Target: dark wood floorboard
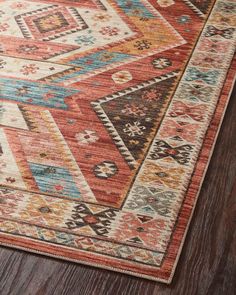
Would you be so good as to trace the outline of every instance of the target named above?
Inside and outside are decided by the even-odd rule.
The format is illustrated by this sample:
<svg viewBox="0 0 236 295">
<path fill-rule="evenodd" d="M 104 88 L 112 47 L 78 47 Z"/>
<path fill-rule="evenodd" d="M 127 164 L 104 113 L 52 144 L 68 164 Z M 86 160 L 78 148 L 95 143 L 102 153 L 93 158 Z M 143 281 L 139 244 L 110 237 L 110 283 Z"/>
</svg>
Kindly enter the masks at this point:
<svg viewBox="0 0 236 295">
<path fill-rule="evenodd" d="M 236 162 L 236 88 L 235 88 L 222 126 L 211 162 L 202 189 L 175 275 L 171 285 L 161 284 L 116 273 L 61 261 L 5 248 L 0 248 L 0 295 L 111 295 L 149 295 L 153 294 L 162 295 L 232 295 L 236 294 Z"/>
</svg>

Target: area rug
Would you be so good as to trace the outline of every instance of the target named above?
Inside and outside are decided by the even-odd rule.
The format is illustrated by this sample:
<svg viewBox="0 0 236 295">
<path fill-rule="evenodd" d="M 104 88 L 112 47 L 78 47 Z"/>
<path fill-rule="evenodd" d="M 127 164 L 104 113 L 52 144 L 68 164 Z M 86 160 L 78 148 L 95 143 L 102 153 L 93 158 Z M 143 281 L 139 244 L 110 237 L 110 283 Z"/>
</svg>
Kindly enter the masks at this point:
<svg viewBox="0 0 236 295">
<path fill-rule="evenodd" d="M 199 192 L 225 111 L 234 80 L 235 70 L 234 56 L 236 28 L 236 2 L 221 0 L 109 0 L 0 0 L 0 218 L 0 244 L 29 251 L 162 282 L 170 283 L 173 276 Z"/>
</svg>

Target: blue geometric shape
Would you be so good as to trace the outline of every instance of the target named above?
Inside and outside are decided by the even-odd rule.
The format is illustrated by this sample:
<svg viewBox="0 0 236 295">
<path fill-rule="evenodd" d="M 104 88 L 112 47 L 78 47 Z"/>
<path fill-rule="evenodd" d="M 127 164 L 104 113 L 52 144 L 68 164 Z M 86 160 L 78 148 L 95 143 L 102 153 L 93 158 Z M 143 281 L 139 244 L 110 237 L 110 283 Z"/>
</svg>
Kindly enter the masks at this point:
<svg viewBox="0 0 236 295">
<path fill-rule="evenodd" d="M 79 66 L 80 67 L 86 67 L 82 70 L 86 72 L 96 69 L 97 69 L 106 65 L 108 65 L 112 63 L 122 61 L 127 58 L 130 58 L 132 55 L 116 52 L 111 52 L 104 50 L 97 52 L 78 59 L 76 59 L 70 62 L 70 64 Z"/>
<path fill-rule="evenodd" d="M 123 61 L 128 58 L 133 57 L 133 55 L 130 55 L 117 52 L 109 52 L 105 50 L 102 50 L 102 51 L 91 54 L 81 58 L 78 58 L 69 62 L 69 64 L 74 65 L 75 65 L 81 68 L 81 69 L 76 72 L 71 73 L 58 78 L 54 79 L 54 82 L 58 83 L 75 77 L 78 77 L 85 74 L 103 67 L 113 63 Z"/>
<path fill-rule="evenodd" d="M 131 0 L 133 1 L 125 0 L 127 1 L 122 0 L 118 0 L 117 3 L 118 5 L 125 13 L 126 14 L 130 16 L 137 16 L 141 18 L 157 18 L 157 16 L 152 14 L 139 0 Z"/>
<path fill-rule="evenodd" d="M 67 196 L 73 198 L 77 198 L 75 199 L 81 198 L 81 194 L 76 186 L 72 177 L 68 170 L 64 168 L 60 167 L 46 165 L 34 163 L 29 163 L 31 171 L 40 190 L 40 191 L 48 193 L 53 193 L 62 196 Z"/>
<path fill-rule="evenodd" d="M 220 75 L 220 71 L 214 69 L 205 71 L 203 72 L 198 69 L 193 67 L 189 67 L 186 72 L 185 78 L 184 76 L 185 81 L 201 81 L 206 83 L 210 85 L 216 85 L 219 80 Z"/>
<path fill-rule="evenodd" d="M 39 83 L 14 79 L 5 78 L 1 77 L 0 82 L 0 98 L 6 99 L 29 104 L 38 105 L 46 107 L 61 109 L 65 110 L 69 108 L 65 103 L 64 99 L 69 96 L 79 92 L 79 90 L 74 89 L 70 89 L 59 86 L 53 85 L 48 85 L 44 83 Z M 44 98 L 48 96 L 48 98 Z"/>
</svg>

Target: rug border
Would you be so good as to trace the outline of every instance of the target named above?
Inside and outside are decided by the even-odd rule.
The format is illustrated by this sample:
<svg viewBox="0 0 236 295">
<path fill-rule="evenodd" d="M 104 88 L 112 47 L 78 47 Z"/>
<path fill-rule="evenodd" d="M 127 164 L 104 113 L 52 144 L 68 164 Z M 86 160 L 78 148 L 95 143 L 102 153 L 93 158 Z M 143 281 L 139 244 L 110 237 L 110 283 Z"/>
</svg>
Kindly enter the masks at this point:
<svg viewBox="0 0 236 295">
<path fill-rule="evenodd" d="M 181 243 L 179 247 L 177 256 L 170 275 L 169 279 L 167 283 L 169 284 L 172 282 L 179 259 L 182 252 L 183 247 L 185 243 L 186 238 L 189 231 L 189 229 L 195 210 L 202 188 L 205 178 L 207 172 L 214 152 L 217 141 L 225 116 L 230 100 L 233 90 L 236 85 L 236 75 L 235 73 L 233 77 L 228 77 L 231 73 L 229 72 L 233 71 L 234 65 L 235 67 L 236 60 L 235 56 L 234 56 L 223 86 L 221 90 L 221 95 L 220 93 L 219 100 L 220 100 L 223 95 L 222 91 L 226 85 L 227 81 L 231 84 L 227 96 L 226 102 L 220 118 L 220 119 L 211 148 L 210 147 L 209 153 L 208 160 L 202 174 L 200 183 L 196 195 L 192 209 L 191 214 L 189 218 L 188 223 L 183 236 Z M 212 123 L 213 118 L 214 120 L 214 115 L 209 126 L 207 130 L 207 132 L 211 129 Z M 204 149 L 206 136 L 205 136 L 203 146 L 202 144 L 202 149 Z M 201 156 L 202 151 L 199 155 L 200 158 Z"/>
</svg>

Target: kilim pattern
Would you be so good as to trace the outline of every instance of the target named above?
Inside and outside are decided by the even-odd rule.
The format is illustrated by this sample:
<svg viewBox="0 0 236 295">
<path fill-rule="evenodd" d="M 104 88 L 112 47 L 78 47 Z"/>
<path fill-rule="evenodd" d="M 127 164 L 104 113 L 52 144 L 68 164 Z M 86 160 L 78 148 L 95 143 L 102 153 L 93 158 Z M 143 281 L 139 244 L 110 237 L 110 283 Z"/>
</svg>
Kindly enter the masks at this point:
<svg viewBox="0 0 236 295">
<path fill-rule="evenodd" d="M 0 244 L 121 272 L 167 283 L 172 279 L 191 217 L 228 100 L 235 70 L 234 56 L 236 36 L 236 2 L 232 0 L 128 0 L 0 0 Z"/>
</svg>

